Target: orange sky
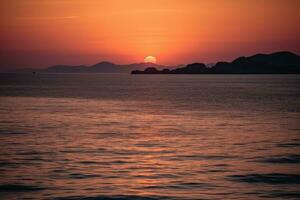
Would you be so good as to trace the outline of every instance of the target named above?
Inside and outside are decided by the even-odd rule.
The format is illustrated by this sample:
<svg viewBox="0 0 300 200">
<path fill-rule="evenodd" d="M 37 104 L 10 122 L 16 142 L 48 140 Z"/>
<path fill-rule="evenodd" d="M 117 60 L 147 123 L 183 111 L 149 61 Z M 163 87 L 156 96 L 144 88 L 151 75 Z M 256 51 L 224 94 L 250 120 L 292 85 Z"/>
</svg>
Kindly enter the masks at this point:
<svg viewBox="0 0 300 200">
<path fill-rule="evenodd" d="M 282 50 L 288 50 L 300 54 L 300 1 L 296 0 L 206 0 L 94 0 L 1 0 L 0 5 L 0 67 L 43 67 L 56 64 L 91 64 L 105 60 L 117 63 L 129 63 L 142 62 L 145 56 L 152 55 L 156 57 L 159 64 L 178 64 L 196 62 L 214 62 L 220 60 L 229 60 L 242 55 L 249 55 L 260 52 L 265 53 Z"/>
</svg>

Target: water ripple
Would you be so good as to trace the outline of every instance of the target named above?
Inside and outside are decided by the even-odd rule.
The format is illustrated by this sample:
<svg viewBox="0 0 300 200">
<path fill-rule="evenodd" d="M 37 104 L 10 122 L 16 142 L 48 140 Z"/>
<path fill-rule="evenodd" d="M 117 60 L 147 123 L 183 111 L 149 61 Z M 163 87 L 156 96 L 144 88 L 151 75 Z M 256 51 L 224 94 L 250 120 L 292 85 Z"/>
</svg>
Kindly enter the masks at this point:
<svg viewBox="0 0 300 200">
<path fill-rule="evenodd" d="M 294 191 L 289 191 L 289 192 L 281 190 L 273 190 L 269 192 L 260 192 L 262 193 L 257 195 L 264 198 L 272 198 L 272 199 L 276 198 L 293 199 L 299 199 L 300 197 L 300 192 Z"/>
<path fill-rule="evenodd" d="M 95 196 L 87 197 L 83 196 L 73 197 L 60 197 L 53 199 L 56 200 L 176 200 L 176 198 L 161 196 L 143 196 L 125 195 L 116 195 L 114 196 Z"/>
<path fill-rule="evenodd" d="M 4 185 L 0 185 L 0 192 L 31 192 L 35 191 L 44 190 L 45 188 L 38 186 L 31 185 L 15 184 L 2 184 Z"/>
<path fill-rule="evenodd" d="M 268 158 L 264 158 L 258 159 L 255 161 L 260 162 L 272 163 L 281 164 L 299 164 L 300 162 L 300 155 L 294 154 L 290 154 L 290 155 L 279 156 L 275 156 Z"/>
<path fill-rule="evenodd" d="M 279 147 L 300 147 L 300 143 L 296 142 L 291 142 L 289 143 L 283 143 L 276 145 Z"/>
<path fill-rule="evenodd" d="M 228 176 L 228 179 L 232 181 L 244 182 L 251 183 L 257 183 L 276 184 L 300 184 L 300 174 L 289 174 L 275 173 L 271 173 L 269 174 L 252 174 L 238 175 L 234 175 Z"/>
</svg>

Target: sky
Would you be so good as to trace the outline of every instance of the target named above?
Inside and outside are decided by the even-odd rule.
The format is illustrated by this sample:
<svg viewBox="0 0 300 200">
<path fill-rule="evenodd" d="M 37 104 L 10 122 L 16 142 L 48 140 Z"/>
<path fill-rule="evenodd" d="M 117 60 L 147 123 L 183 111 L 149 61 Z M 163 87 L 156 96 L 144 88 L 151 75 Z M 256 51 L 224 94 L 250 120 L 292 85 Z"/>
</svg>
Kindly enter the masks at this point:
<svg viewBox="0 0 300 200">
<path fill-rule="evenodd" d="M 211 63 L 218 61 L 229 61 L 240 56 L 247 56 L 258 53 L 268 53 L 285 50 L 300 54 L 300 1 L 295 0 L 181 0 L 46 0 L 0 0 L 0 68 L 42 68 L 53 65 L 62 64 L 77 65 L 81 64 L 90 65 L 102 61 L 109 61 L 120 64 L 136 63 L 143 62 L 146 56 L 155 56 L 158 64 L 173 65 L 197 62 Z"/>
</svg>

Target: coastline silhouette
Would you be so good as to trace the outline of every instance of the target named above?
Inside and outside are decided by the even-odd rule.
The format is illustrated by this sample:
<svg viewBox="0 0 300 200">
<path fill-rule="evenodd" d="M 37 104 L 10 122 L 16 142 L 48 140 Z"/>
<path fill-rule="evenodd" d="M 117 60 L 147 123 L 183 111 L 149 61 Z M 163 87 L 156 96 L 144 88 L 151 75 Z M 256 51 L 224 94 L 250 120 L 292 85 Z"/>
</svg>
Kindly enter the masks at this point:
<svg viewBox="0 0 300 200">
<path fill-rule="evenodd" d="M 160 65 L 153 63 L 144 63 L 124 64 L 125 65 L 119 64 L 115 64 L 111 62 L 105 61 L 89 66 L 83 65 L 74 66 L 70 65 L 58 65 L 47 67 L 49 68 L 39 70 L 39 72 L 46 73 L 129 73 L 134 70 L 138 70 L 138 69 L 142 70 L 153 67 L 156 68 L 167 68 L 174 69 L 178 67 L 180 67 L 180 65 L 174 66 L 168 66 Z M 34 69 L 27 69 L 27 71 L 30 70 L 32 71 Z"/>
<path fill-rule="evenodd" d="M 270 54 L 258 54 L 248 57 L 240 57 L 231 62 L 219 62 L 211 67 L 207 67 L 204 63 L 197 63 L 189 64 L 185 67 L 177 68 L 172 70 L 168 69 L 159 70 L 153 67 L 149 67 L 143 71 L 137 70 L 130 72 L 133 74 L 300 74 L 300 56 L 290 52 L 277 52 Z"/>
<path fill-rule="evenodd" d="M 107 61 L 103 61 L 90 66 L 84 65 L 56 65 L 41 69 L 26 68 L 20 69 L 1 70 L 2 73 L 10 72 L 15 73 L 30 73 L 34 74 L 39 73 L 120 73 L 143 74 L 300 74 L 300 56 L 294 53 L 286 51 L 282 51 L 269 54 L 258 54 L 248 57 L 240 57 L 230 62 L 221 61 L 214 64 L 195 63 L 170 66 L 162 65 L 154 63 L 116 64 Z"/>
</svg>

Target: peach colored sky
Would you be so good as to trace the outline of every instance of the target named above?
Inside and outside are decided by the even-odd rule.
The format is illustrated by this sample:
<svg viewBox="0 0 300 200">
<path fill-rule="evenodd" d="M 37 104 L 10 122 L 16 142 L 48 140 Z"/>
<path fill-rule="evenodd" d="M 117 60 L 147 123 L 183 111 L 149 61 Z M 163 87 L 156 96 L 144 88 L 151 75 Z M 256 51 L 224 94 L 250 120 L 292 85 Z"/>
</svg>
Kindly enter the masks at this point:
<svg viewBox="0 0 300 200">
<path fill-rule="evenodd" d="M 176 64 L 196 62 L 213 62 L 221 60 L 231 60 L 238 56 L 287 50 L 300 54 L 300 11 L 300 1 L 294 0 L 206 0 L 151 0 L 147 1 L 137 0 L 4 0 L 0 2 L 0 67 L 44 67 L 56 64 L 91 64 L 105 60 L 117 63 L 128 63 L 143 62 L 145 56 L 152 55 L 156 57 L 159 64 Z"/>
</svg>

